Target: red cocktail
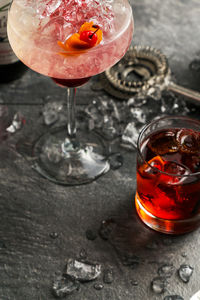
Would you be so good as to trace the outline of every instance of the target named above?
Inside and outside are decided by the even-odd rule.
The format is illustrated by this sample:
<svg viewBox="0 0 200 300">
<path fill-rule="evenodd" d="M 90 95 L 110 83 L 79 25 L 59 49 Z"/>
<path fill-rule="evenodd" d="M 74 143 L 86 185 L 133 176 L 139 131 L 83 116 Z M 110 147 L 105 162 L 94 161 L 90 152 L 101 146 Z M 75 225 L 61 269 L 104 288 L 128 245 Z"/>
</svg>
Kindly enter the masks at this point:
<svg viewBox="0 0 200 300">
<path fill-rule="evenodd" d="M 184 117 L 169 117 L 167 118 L 162 118 L 145 127 L 141 133 L 138 142 L 137 179 L 136 208 L 139 215 L 144 222 L 151 227 L 159 231 L 174 234 L 186 232 L 191 230 L 200 224 L 200 198 L 199 194 L 200 190 L 200 122 Z"/>
</svg>

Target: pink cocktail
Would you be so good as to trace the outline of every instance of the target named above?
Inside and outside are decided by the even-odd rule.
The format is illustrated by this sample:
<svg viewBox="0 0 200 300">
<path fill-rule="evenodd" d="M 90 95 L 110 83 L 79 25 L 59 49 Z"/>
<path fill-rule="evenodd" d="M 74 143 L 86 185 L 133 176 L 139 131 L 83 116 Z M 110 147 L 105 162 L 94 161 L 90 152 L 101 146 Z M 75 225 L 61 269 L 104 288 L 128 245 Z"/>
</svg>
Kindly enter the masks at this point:
<svg viewBox="0 0 200 300">
<path fill-rule="evenodd" d="M 85 83 L 93 75 L 99 74 L 119 61 L 126 52 L 132 40 L 133 28 L 133 20 L 131 7 L 126 0 L 48 0 L 14 0 L 9 13 L 8 24 L 8 37 L 13 50 L 21 61 L 35 71 L 50 77 L 57 83 L 68 88 L 68 133 L 58 131 L 44 136 L 36 143 L 35 153 L 38 157 L 38 171 L 46 177 L 55 182 L 68 185 L 86 183 L 103 174 L 109 169 L 109 165 L 103 154 L 99 152 L 100 146 L 92 142 L 88 133 L 89 143 L 87 137 L 80 140 L 77 136 L 75 122 L 75 109 L 74 105 L 75 87 Z"/>
</svg>

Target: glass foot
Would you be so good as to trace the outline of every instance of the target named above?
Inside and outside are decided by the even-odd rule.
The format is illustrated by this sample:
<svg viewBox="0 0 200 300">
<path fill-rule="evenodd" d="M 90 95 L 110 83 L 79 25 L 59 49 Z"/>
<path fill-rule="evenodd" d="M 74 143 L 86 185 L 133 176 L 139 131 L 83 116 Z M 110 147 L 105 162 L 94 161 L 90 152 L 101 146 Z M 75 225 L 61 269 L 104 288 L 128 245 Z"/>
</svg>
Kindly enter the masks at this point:
<svg viewBox="0 0 200 300">
<path fill-rule="evenodd" d="M 35 142 L 33 155 L 35 159 L 33 167 L 40 175 L 55 183 L 63 185 L 79 185 L 91 182 L 100 176 L 106 173 L 110 168 L 110 166 L 104 155 L 104 145 L 96 134 L 90 133 L 79 132 L 76 139 L 66 138 L 66 127 L 64 128 L 58 128 L 43 135 Z"/>
</svg>

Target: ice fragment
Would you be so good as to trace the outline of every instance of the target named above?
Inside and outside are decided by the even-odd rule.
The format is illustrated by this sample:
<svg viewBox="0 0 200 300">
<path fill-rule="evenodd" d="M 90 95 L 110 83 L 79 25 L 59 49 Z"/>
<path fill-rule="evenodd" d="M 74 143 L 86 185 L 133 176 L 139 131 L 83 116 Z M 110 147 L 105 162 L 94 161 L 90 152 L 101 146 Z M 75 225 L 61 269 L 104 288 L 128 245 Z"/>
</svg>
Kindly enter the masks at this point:
<svg viewBox="0 0 200 300">
<path fill-rule="evenodd" d="M 182 264 L 178 270 L 178 273 L 180 278 L 184 283 L 188 283 L 193 273 L 194 268 L 188 265 L 184 264 L 183 265 Z"/>
<path fill-rule="evenodd" d="M 160 294 L 165 292 L 167 284 L 166 278 L 164 277 L 157 277 L 153 279 L 151 283 L 152 290 L 157 294 Z"/>
<path fill-rule="evenodd" d="M 14 116 L 11 124 L 6 130 L 7 132 L 14 133 L 22 128 L 25 123 L 26 122 L 24 118 L 21 114 L 22 113 L 17 112 Z"/>
<path fill-rule="evenodd" d="M 136 122 L 132 122 L 128 123 L 126 127 L 122 136 L 122 143 L 128 144 L 134 147 L 135 149 L 137 146 L 137 142 L 140 130 L 141 130 L 141 127 L 138 128 L 135 123 Z"/>
<path fill-rule="evenodd" d="M 60 276 L 54 280 L 52 290 L 53 295 L 58 298 L 62 298 L 73 293 L 74 292 L 79 289 L 80 283 L 71 277 L 70 276 L 62 277 L 64 276 Z"/>
<path fill-rule="evenodd" d="M 158 274 L 162 277 L 168 277 L 168 278 L 172 276 L 174 271 L 174 266 L 171 264 L 165 264 L 158 269 Z"/>
<path fill-rule="evenodd" d="M 73 277 L 78 280 L 82 282 L 90 281 L 96 279 L 101 273 L 101 266 L 100 264 L 84 263 L 77 260 L 71 259 L 69 259 L 67 263 L 66 272 L 64 272 L 68 275 Z"/>
<path fill-rule="evenodd" d="M 54 124 L 59 118 L 59 114 L 63 109 L 63 105 L 62 103 L 57 101 L 58 102 L 53 101 L 55 102 L 48 102 L 44 107 L 42 112 L 43 114 L 44 119 L 44 123 L 49 126 L 50 125 Z"/>
</svg>

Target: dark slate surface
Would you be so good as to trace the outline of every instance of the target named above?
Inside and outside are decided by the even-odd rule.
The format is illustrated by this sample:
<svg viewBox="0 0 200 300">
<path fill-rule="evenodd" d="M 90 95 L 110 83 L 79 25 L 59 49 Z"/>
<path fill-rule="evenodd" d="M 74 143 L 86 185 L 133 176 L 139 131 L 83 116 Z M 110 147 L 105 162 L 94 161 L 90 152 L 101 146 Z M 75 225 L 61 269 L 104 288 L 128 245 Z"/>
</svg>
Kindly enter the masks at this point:
<svg viewBox="0 0 200 300">
<path fill-rule="evenodd" d="M 23 129 L 0 145 L 0 155 L 1 159 L 0 170 L 0 300 L 51 300 L 55 299 L 51 292 L 52 281 L 56 274 L 63 271 L 68 258 L 79 258 L 81 249 L 86 249 L 88 261 L 101 263 L 103 269 L 109 268 L 113 270 L 114 280 L 112 284 L 104 284 L 103 290 L 95 290 L 94 282 L 83 284 L 78 292 L 66 298 L 70 300 L 92 300 L 96 299 L 109 300 L 163 300 L 166 295 L 173 294 L 180 295 L 187 300 L 200 288 L 199 250 L 200 246 L 199 229 L 192 233 L 178 237 L 171 237 L 153 232 L 140 223 L 135 214 L 133 200 L 136 186 L 135 171 L 136 152 L 132 151 L 121 150 L 124 160 L 124 165 L 119 169 L 108 173 L 91 184 L 74 187 L 66 187 L 55 185 L 42 178 L 30 168 L 31 162 L 26 160 L 15 149 L 16 142 L 20 140 L 25 133 L 31 136 L 38 133 L 42 125 L 41 114 L 42 105 L 48 100 L 48 95 L 53 99 L 62 99 L 65 95 L 65 90 L 58 87 L 50 80 L 29 70 L 21 79 L 9 84 L 0 86 L 0 102 L 8 105 L 10 111 L 16 110 L 22 112 L 27 121 Z M 132 5 L 135 18 L 135 32 L 133 40 L 133 44 L 151 45 L 162 50 L 168 56 L 170 65 L 178 83 L 190 88 L 200 91 L 200 73 L 189 69 L 190 62 L 195 59 L 200 59 L 200 41 L 199 37 L 200 27 L 200 0 L 135 0 Z M 165 263 L 172 263 L 175 269 L 165 292 L 159 295 L 152 292 L 151 287 L 151 281 L 158 276 L 158 268 Z M 92 241 L 88 240 L 85 233 L 88 228 L 97 233 L 102 220 L 109 219 L 113 215 L 117 225 L 110 240 L 106 241 L 99 237 Z M 78 104 L 84 105 L 96 97 L 103 94 L 103 91 L 94 91 L 90 88 L 99 78 L 95 77 L 86 85 L 80 88 L 77 94 Z M 181 264 L 188 264 L 193 267 L 194 271 L 189 283 L 183 283 L 177 275 L 177 271 Z M 50 235 L 54 232 L 58 233 L 58 237 L 53 239 Z M 102 284 L 102 275 L 96 282 Z M 133 285 L 130 281 L 137 281 L 138 285 Z"/>
</svg>

